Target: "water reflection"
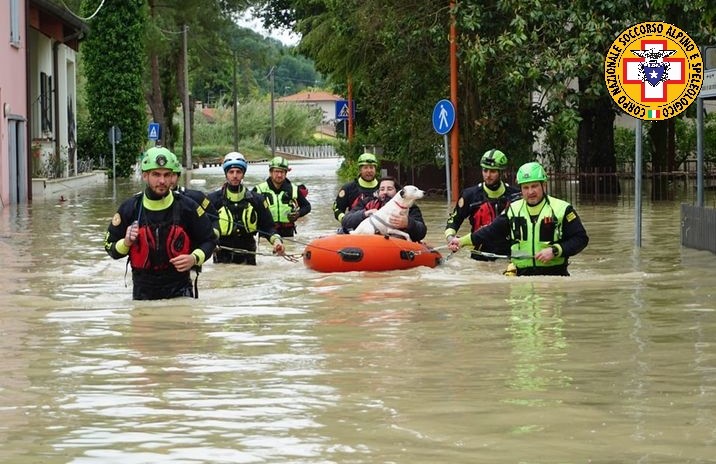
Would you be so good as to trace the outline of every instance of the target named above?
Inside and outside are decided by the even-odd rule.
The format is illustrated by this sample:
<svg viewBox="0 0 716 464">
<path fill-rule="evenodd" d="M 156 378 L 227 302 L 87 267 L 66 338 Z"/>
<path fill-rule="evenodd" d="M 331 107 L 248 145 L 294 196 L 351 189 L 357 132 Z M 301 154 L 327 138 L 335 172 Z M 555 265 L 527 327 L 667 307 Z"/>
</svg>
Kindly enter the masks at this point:
<svg viewBox="0 0 716 464">
<path fill-rule="evenodd" d="M 321 274 L 274 256 L 260 256 L 257 267 L 206 264 L 199 280 L 200 298 L 150 302 L 132 302 L 125 262 L 110 260 L 102 250 L 102 237 L 116 206 L 109 184 L 74 193 L 64 203 L 53 200 L 0 211 L 0 254 L 4 279 L 0 295 L 0 351 L 5 367 L 0 383 L 0 461 L 16 463 L 72 463 L 399 462 L 403 463 L 710 462 L 716 433 L 716 346 L 716 315 L 713 280 L 716 263 L 711 253 L 680 249 L 678 204 L 650 204 L 645 207 L 643 249 L 634 251 L 633 211 L 629 205 L 577 205 L 592 239 L 588 248 L 571 262 L 572 277 L 519 279 L 501 276 L 505 262 L 477 263 L 461 252 L 436 269 L 416 268 L 401 272 Z M 308 184 L 314 209 L 299 225 L 299 235 L 289 245 L 297 254 L 312 237 L 332 232 L 337 225 L 329 209 L 339 184 L 333 173 L 336 162 L 296 163 L 291 177 Z M 448 206 L 436 199 L 421 203 L 431 243 L 440 245 Z M 208 190 L 220 184 L 224 175 L 217 169 L 191 173 Z M 267 166 L 250 165 L 246 182 L 254 184 L 267 176 Z M 135 182 L 118 184 L 122 199 L 138 189 Z"/>
</svg>

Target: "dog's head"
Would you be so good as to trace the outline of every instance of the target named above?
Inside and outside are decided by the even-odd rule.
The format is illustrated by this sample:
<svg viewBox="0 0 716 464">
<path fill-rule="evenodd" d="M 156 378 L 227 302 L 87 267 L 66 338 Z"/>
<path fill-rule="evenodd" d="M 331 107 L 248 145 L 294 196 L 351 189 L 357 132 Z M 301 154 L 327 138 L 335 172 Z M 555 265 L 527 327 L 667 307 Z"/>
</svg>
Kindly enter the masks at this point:
<svg viewBox="0 0 716 464">
<path fill-rule="evenodd" d="M 425 192 L 412 185 L 405 185 L 398 193 L 404 200 L 412 202 L 419 199 L 423 198 Z"/>
</svg>

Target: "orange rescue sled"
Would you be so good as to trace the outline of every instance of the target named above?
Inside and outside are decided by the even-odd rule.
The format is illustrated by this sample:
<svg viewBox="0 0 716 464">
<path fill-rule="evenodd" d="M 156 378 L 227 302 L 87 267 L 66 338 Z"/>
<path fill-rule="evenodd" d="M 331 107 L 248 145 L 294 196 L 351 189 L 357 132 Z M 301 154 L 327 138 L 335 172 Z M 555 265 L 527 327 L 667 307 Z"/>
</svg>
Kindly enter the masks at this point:
<svg viewBox="0 0 716 464">
<path fill-rule="evenodd" d="M 303 254 L 304 263 L 308 268 L 321 272 L 376 271 L 402 270 L 420 266 L 435 267 L 442 262 L 442 255 L 421 243 L 413 242 L 391 236 L 336 234 L 315 239 L 308 244 Z"/>
</svg>

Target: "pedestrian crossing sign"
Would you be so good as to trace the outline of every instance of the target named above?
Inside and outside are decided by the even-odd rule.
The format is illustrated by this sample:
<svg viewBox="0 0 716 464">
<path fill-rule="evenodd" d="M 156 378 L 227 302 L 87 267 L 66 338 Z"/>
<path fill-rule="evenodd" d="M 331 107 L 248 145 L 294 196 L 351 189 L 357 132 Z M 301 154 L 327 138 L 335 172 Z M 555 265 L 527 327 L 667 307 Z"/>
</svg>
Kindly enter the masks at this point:
<svg viewBox="0 0 716 464">
<path fill-rule="evenodd" d="M 157 141 L 160 137 L 160 124 L 158 123 L 150 123 L 149 125 L 148 132 L 148 136 L 149 140 Z"/>
<path fill-rule="evenodd" d="M 335 115 L 336 113 L 335 119 L 340 120 L 349 120 L 349 102 L 346 100 L 336 100 Z M 355 116 L 355 105 L 354 103 L 351 105 L 353 110 L 352 112 L 353 120 Z"/>
</svg>

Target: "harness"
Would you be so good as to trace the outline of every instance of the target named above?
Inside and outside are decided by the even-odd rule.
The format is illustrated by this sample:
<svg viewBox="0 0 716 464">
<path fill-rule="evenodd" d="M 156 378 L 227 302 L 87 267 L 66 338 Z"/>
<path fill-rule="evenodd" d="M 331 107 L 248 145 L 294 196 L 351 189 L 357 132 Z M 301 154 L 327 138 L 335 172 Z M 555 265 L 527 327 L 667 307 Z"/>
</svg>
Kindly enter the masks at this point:
<svg viewBox="0 0 716 464">
<path fill-rule="evenodd" d="M 179 199 L 181 194 L 174 192 L 175 197 L 172 203 L 171 221 L 155 224 L 147 222 L 145 217 L 142 217 L 144 194 L 138 194 L 134 208 L 137 212 L 137 221 L 139 225 L 137 239 L 130 249 L 127 262 L 132 268 L 133 272 L 159 272 L 171 270 L 170 259 L 185 254 L 191 254 L 191 240 L 186 230 L 181 224 L 181 207 Z M 201 271 L 201 266 L 194 266 L 196 274 L 193 282 L 194 298 L 198 298 L 198 277 Z"/>
<path fill-rule="evenodd" d="M 472 232 L 479 230 L 480 228 L 489 224 L 496 218 L 496 216 L 506 209 L 510 203 L 509 199 L 504 194 L 505 187 L 503 183 L 501 186 L 503 193 L 500 197 L 494 198 L 490 198 L 484 190 L 483 186 L 483 195 L 485 195 L 484 199 L 475 203 L 470 204 L 470 208 L 474 211 L 472 215 Z"/>
<path fill-rule="evenodd" d="M 227 194 L 225 185 L 221 192 L 222 206 L 219 211 L 219 217 L 221 236 L 227 236 L 252 234 L 258 230 L 258 217 L 252 201 L 256 198 L 248 189 L 243 188 L 244 197 L 237 202 L 229 200 Z"/>
<path fill-rule="evenodd" d="M 133 270 L 140 270 L 163 271 L 168 269 L 171 265 L 169 261 L 174 257 L 191 252 L 191 240 L 181 223 L 181 209 L 176 200 L 172 204 L 172 221 L 153 224 L 146 222 L 142 223 L 141 215 L 143 195 L 139 195 L 138 200 L 139 206 L 134 208 L 139 210 L 138 217 L 139 228 L 136 242 L 129 250 L 129 260 Z"/>
<path fill-rule="evenodd" d="M 256 186 L 256 190 L 264 195 L 269 204 L 269 210 L 272 216 L 276 229 L 294 229 L 295 225 L 289 218 L 289 214 L 299 209 L 298 200 L 298 187 L 290 182 L 286 181 L 291 188 L 291 193 L 282 188 L 277 192 L 270 187 L 268 180 Z"/>
</svg>

